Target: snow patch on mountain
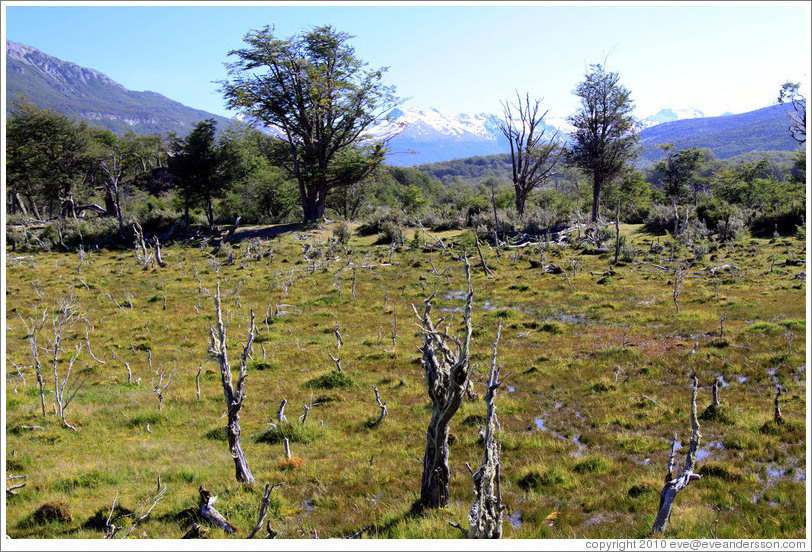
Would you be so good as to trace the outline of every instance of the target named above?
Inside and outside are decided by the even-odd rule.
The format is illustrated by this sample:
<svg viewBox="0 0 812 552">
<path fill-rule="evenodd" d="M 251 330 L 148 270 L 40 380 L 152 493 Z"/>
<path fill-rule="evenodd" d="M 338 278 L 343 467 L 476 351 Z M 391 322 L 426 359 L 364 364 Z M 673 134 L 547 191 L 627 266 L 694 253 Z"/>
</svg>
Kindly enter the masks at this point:
<svg viewBox="0 0 812 552">
<path fill-rule="evenodd" d="M 706 117 L 705 113 L 695 108 L 684 108 L 680 109 L 663 109 L 654 115 L 648 117 L 641 120 L 642 128 L 649 128 L 656 125 L 680 120 L 702 118 Z"/>
</svg>

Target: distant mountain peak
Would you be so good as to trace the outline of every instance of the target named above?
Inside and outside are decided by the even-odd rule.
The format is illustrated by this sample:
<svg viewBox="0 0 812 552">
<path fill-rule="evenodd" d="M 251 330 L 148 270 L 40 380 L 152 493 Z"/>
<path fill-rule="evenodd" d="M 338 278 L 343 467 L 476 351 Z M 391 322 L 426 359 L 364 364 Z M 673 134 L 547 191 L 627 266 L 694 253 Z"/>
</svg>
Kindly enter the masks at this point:
<svg viewBox="0 0 812 552">
<path fill-rule="evenodd" d="M 679 120 L 702 118 L 706 115 L 700 110 L 693 108 L 674 109 L 666 108 L 667 109 L 662 109 L 656 114 L 641 120 L 643 128 L 648 128 L 660 124 L 672 122 Z"/>
<path fill-rule="evenodd" d="M 33 47 L 6 40 L 6 54 L 8 58 L 21 62 L 39 70 L 46 76 L 51 78 L 63 85 L 72 85 L 78 82 L 85 83 L 94 80 L 98 81 L 103 85 L 116 87 L 122 90 L 127 90 L 124 86 L 114 81 L 104 74 L 96 70 L 80 66 L 70 62 L 63 61 L 44 53 Z"/>
<path fill-rule="evenodd" d="M 186 106 L 155 92 L 148 91 L 144 92 L 130 91 L 101 72 L 53 57 L 33 47 L 6 40 L 6 91 L 9 98 L 23 96 L 39 107 L 59 112 L 117 132 L 132 131 L 138 134 L 162 133 L 169 131 L 184 134 L 189 132 L 195 124 L 204 119 L 213 118 L 223 126 L 231 123 L 229 119 Z M 6 115 L 13 107 L 12 102 L 8 102 Z"/>
</svg>

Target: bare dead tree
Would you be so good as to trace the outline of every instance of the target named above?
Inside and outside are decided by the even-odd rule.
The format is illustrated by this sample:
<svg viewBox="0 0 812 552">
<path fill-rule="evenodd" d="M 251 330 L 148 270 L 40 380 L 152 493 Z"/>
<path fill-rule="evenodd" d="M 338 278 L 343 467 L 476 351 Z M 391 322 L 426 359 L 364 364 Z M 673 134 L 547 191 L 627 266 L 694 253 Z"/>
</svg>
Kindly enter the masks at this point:
<svg viewBox="0 0 812 552">
<path fill-rule="evenodd" d="M 253 484 L 254 480 L 240 443 L 241 430 L 239 416 L 245 397 L 244 387 L 247 374 L 247 360 L 256 331 L 254 312 L 251 308 L 248 329 L 248 338 L 240 359 L 239 374 L 235 385 L 232 384 L 232 375 L 227 356 L 227 337 L 221 309 L 220 286 L 218 280 L 214 299 L 216 314 L 216 325 L 210 327 L 210 339 L 209 352 L 218 360 L 221 372 L 221 378 L 228 414 L 228 422 L 226 428 L 231 454 L 235 461 L 236 477 L 238 481 Z"/>
<path fill-rule="evenodd" d="M 278 410 L 277 417 L 279 423 L 286 423 L 287 419 L 284 414 L 284 409 L 287 402 L 287 400 L 283 398 L 281 402 L 280 406 Z"/>
<path fill-rule="evenodd" d="M 161 267 L 165 267 L 166 263 L 163 261 L 161 248 L 161 244 L 158 236 L 153 236 L 153 243 L 155 250 L 155 257 L 157 264 Z"/>
<path fill-rule="evenodd" d="M 674 273 L 673 301 L 675 305 L 677 314 L 681 313 L 680 312 L 680 308 L 678 303 L 678 299 L 681 293 L 681 287 L 687 271 L 680 269 L 675 269 Z"/>
<path fill-rule="evenodd" d="M 791 326 L 787 326 L 784 331 L 785 338 L 787 339 L 788 345 L 788 355 L 792 355 L 792 343 L 794 339 L 795 335 L 795 331 Z"/>
<path fill-rule="evenodd" d="M 685 464 L 683 469 L 679 476 L 671 479 L 676 446 L 676 433 L 672 445 L 671 458 L 669 468 L 669 479 L 662 490 L 657 514 L 651 531 L 652 535 L 658 535 L 664 532 L 670 517 L 674 501 L 678 493 L 693 481 L 702 478 L 700 474 L 693 473 L 701 438 L 700 429 L 697 413 L 696 399 L 698 386 L 697 379 L 694 375 L 690 409 L 692 432 Z"/>
<path fill-rule="evenodd" d="M 138 525 L 148 517 L 156 505 L 163 499 L 167 489 L 166 483 L 162 485 L 159 475 L 156 492 L 148 497 L 142 504 L 141 508 L 138 513 L 122 514 L 113 519 L 113 515 L 115 511 L 115 506 L 118 496 L 118 492 L 116 492 L 107 520 L 105 522 L 105 539 L 111 539 L 124 527 L 115 525 L 117 521 L 124 518 L 136 516 L 126 534 L 120 538 L 125 539 L 130 536 Z"/>
<path fill-rule="evenodd" d="M 197 400 L 200 400 L 200 396 L 201 392 L 200 387 L 200 375 L 202 370 L 203 364 L 202 362 L 201 362 L 198 370 L 195 377 L 196 388 L 196 392 Z"/>
<path fill-rule="evenodd" d="M 328 357 L 329 355 L 331 359 L 336 365 L 336 368 L 338 372 L 343 372 L 343 371 L 340 358 L 335 358 L 332 354 L 328 353 Z"/>
<path fill-rule="evenodd" d="M 724 336 L 724 322 L 726 321 L 727 317 L 727 311 L 725 310 L 723 315 L 720 319 L 720 338 L 721 340 Z"/>
<path fill-rule="evenodd" d="M 382 403 L 379 394 L 378 389 L 374 384 L 372 387 L 375 393 L 376 401 L 381 410 L 379 418 L 371 425 L 374 427 L 381 423 L 387 414 L 387 407 L 386 403 Z"/>
<path fill-rule="evenodd" d="M 47 310 L 44 310 L 41 320 L 36 320 L 30 317 L 30 327 L 18 312 L 18 315 L 26 329 L 27 338 L 29 342 L 32 354 L 33 366 L 35 371 L 39 393 L 40 394 L 42 414 L 43 418 L 46 416 L 44 394 L 45 396 L 44 383 L 42 372 L 42 366 L 39 357 L 39 346 L 37 342 L 47 320 Z"/>
<path fill-rule="evenodd" d="M 15 490 L 25 487 L 28 483 L 22 483 L 20 484 L 13 485 L 5 489 L 6 496 L 14 496 L 18 494 Z M 13 481 L 23 479 L 28 479 L 29 475 L 8 475 L 6 481 Z"/>
<path fill-rule="evenodd" d="M 246 538 L 248 539 L 252 539 L 260 529 L 267 514 L 268 507 L 270 502 L 270 494 L 274 488 L 284 485 L 284 482 L 272 484 L 266 483 L 265 491 L 261 503 L 257 522 L 255 526 L 251 531 Z"/>
<path fill-rule="evenodd" d="M 515 191 L 517 212 L 520 217 L 524 215 L 525 203 L 529 192 L 544 182 L 552 173 L 558 159 L 555 154 L 558 148 L 555 142 L 557 131 L 548 139 L 545 138 L 546 129 L 543 121 L 549 110 L 540 113 L 541 99 L 531 101 L 528 93 L 523 100 L 517 90 L 517 103 L 502 102 L 504 113 L 504 120 L 500 125 L 500 129 L 509 142 L 512 165 L 512 178 Z"/>
<path fill-rule="evenodd" d="M 471 310 L 473 295 L 468 261 L 463 257 L 468 288 L 464 313 L 464 334 L 459 340 L 436 328 L 431 318 L 431 304 L 436 292 L 424 301 L 424 312 L 422 316 L 413 308 L 420 321 L 419 325 L 422 335 L 422 364 L 425 372 L 427 391 L 432 403 L 432 414 L 426 434 L 426 447 L 423 462 L 420 503 L 425 508 L 438 508 L 448 504 L 450 472 L 448 461 L 449 449 L 448 438 L 450 421 L 461 405 L 468 387 L 469 371 L 469 349 L 472 331 Z"/>
<path fill-rule="evenodd" d="M 496 407 L 494 401 L 496 389 L 503 383 L 507 375 L 500 380 L 499 378 L 501 367 L 496 364 L 497 348 L 501 333 L 501 318 L 493 348 L 492 359 L 485 397 L 487 410 L 484 431 L 484 454 L 479 470 L 472 474 L 474 487 L 475 501 L 468 515 L 470 532 L 460 528 L 468 538 L 483 539 L 502 538 L 502 514 L 504 507 L 502 503 L 500 466 L 501 456 L 501 439 L 497 438 L 497 434 L 501 429 L 496 414 Z"/>
<path fill-rule="evenodd" d="M 73 380 L 66 390 L 66 385 L 70 380 L 71 370 L 81 351 L 83 344 L 77 345 L 75 355 L 69 361 L 64 377 L 60 377 L 59 370 L 59 354 L 64 351 L 61 346 L 62 341 L 66 334 L 82 317 L 76 297 L 72 293 L 60 299 L 55 313 L 52 317 L 52 337 L 48 349 L 52 354 L 52 362 L 54 378 L 55 410 L 65 426 L 74 431 L 78 431 L 66 421 L 66 410 L 70 402 L 86 380 Z"/>
<path fill-rule="evenodd" d="M 174 376 L 174 372 L 167 374 L 164 366 L 163 365 L 154 372 L 158 379 L 156 384 L 154 377 L 151 383 L 154 391 L 158 397 L 158 410 L 162 412 L 162 403 L 164 396 L 164 392 L 171 383 Z"/>
<path fill-rule="evenodd" d="M 475 242 L 477 250 L 481 265 L 485 273 L 489 278 L 493 278 L 493 273 L 487 265 L 484 259 L 482 252 L 481 246 L 475 232 L 474 231 Z"/>
<path fill-rule="evenodd" d="M 340 352 L 340 349 L 343 343 L 343 340 L 341 335 L 338 320 L 336 317 L 334 332 L 337 340 L 337 354 L 341 353 Z"/>
<path fill-rule="evenodd" d="M 145 241 L 143 231 L 140 225 L 137 222 L 133 224 L 135 256 L 138 262 L 144 267 L 148 265 L 151 259 L 151 255 L 148 255 Z"/>
<path fill-rule="evenodd" d="M 785 423 L 781 412 L 779 400 L 781 395 L 784 393 L 780 385 L 776 385 L 776 392 L 774 400 L 774 422 L 779 425 Z"/>
</svg>

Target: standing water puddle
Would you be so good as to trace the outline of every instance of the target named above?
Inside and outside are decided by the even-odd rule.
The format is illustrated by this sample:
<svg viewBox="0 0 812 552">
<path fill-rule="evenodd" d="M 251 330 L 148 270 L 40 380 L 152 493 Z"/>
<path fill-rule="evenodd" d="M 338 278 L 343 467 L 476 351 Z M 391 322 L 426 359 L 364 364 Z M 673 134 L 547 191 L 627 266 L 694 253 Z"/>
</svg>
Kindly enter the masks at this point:
<svg viewBox="0 0 812 552">
<path fill-rule="evenodd" d="M 513 513 L 507 514 L 507 517 L 511 524 L 514 529 L 519 529 L 522 525 L 521 515 L 521 511 L 517 511 Z"/>
<path fill-rule="evenodd" d="M 534 422 L 537 428 L 542 431 L 550 431 L 552 435 L 560 439 L 565 441 L 569 441 L 569 438 L 559 433 L 552 431 L 545 427 L 544 420 L 540 418 L 536 418 Z M 586 446 L 581 443 L 579 439 L 579 434 L 571 439 L 573 443 L 578 446 L 578 450 L 571 453 L 571 456 L 581 456 Z"/>
</svg>

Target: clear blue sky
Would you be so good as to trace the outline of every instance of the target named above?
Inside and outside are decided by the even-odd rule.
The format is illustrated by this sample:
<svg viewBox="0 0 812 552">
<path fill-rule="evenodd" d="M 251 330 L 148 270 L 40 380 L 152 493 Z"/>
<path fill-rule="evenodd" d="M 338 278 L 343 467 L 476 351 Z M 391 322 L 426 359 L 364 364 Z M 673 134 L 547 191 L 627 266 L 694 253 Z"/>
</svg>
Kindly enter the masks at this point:
<svg viewBox="0 0 812 552">
<path fill-rule="evenodd" d="M 589 64 L 608 59 L 607 68 L 620 73 L 622 83 L 631 90 L 639 118 L 649 116 L 664 108 L 698 108 L 711 117 L 727 111 L 738 113 L 774 104 L 781 83 L 799 80 L 808 91 L 810 67 L 810 2 L 656 4 L 570 3 L 518 3 L 514 5 L 418 4 L 395 6 L 380 4 L 303 3 L 298 5 L 251 2 L 240 5 L 185 4 L 115 5 L 38 5 L 34 2 L 4 2 L 4 38 L 34 47 L 60 59 L 99 70 L 131 90 L 152 90 L 196 108 L 228 116 L 214 80 L 226 78 L 227 51 L 241 47 L 244 33 L 270 23 L 286 38 L 317 25 L 329 24 L 352 35 L 357 55 L 374 67 L 387 66 L 386 81 L 408 100 L 404 107 L 435 107 L 445 113 L 501 113 L 500 101 L 514 97 L 515 89 L 541 98 L 553 117 L 566 117 L 578 107 L 572 92 Z"/>
</svg>

